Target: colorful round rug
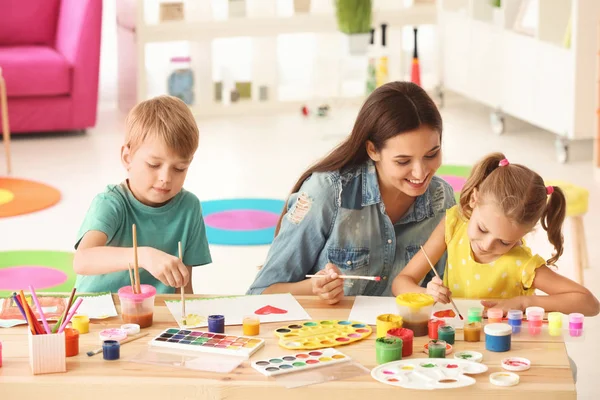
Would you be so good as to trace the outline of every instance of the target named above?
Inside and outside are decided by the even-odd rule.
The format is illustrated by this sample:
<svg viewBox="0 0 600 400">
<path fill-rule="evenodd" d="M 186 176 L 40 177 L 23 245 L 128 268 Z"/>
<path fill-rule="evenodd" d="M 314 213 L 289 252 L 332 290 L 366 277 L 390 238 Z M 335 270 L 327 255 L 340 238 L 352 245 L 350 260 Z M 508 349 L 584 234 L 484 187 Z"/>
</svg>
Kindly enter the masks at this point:
<svg viewBox="0 0 600 400">
<path fill-rule="evenodd" d="M 33 285 L 36 291 L 45 292 L 69 292 L 75 284 L 76 276 L 72 268 L 74 254 L 69 252 L 49 251 L 26 250 L 24 251 L 12 251 L 0 252 L 0 297 L 8 295 L 17 290 L 28 290 L 28 285 Z"/>
<path fill-rule="evenodd" d="M 449 165 L 442 165 L 437 171 L 436 175 L 440 177 L 444 180 L 451 185 L 455 193 L 455 198 L 458 203 L 460 197 L 460 193 L 466 181 L 469 176 L 471 171 L 471 167 L 467 166 Z"/>
<path fill-rule="evenodd" d="M 9 217 L 26 214 L 41 210 L 55 205 L 61 199 L 61 194 L 57 189 L 39 182 L 21 179 L 5 178 L 0 178 L 0 218 L 5 217 Z"/>
<path fill-rule="evenodd" d="M 269 199 L 223 199 L 223 200 L 202 201 L 202 210 L 206 228 L 207 236 L 209 244 L 228 245 L 261 245 L 270 244 L 273 239 L 276 225 L 285 203 L 283 200 Z"/>
</svg>

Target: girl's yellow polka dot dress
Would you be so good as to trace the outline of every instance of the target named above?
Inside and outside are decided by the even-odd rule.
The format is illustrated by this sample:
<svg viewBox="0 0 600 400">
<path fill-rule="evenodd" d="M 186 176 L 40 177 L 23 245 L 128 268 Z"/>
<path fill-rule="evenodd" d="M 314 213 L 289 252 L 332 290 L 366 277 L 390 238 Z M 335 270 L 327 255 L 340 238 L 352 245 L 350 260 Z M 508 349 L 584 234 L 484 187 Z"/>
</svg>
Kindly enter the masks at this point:
<svg viewBox="0 0 600 400">
<path fill-rule="evenodd" d="M 448 254 L 448 259 L 444 276 L 444 283 L 452 292 L 453 297 L 464 298 L 510 298 L 522 295 L 531 295 L 535 292 L 532 285 L 536 269 L 545 264 L 545 260 L 538 255 L 532 255 L 531 250 L 524 244 L 516 246 L 507 253 L 491 263 L 483 264 L 475 261 L 467 234 L 468 221 L 461 216 L 457 205 L 446 211 L 445 236 Z"/>
</svg>

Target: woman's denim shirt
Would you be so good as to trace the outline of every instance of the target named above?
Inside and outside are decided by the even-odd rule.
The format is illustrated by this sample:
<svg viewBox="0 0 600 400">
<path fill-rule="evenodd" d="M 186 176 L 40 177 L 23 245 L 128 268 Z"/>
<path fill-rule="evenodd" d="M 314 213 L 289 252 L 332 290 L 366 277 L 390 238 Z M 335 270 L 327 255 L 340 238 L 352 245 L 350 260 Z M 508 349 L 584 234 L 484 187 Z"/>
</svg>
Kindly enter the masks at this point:
<svg viewBox="0 0 600 400">
<path fill-rule="evenodd" d="M 393 280 L 428 239 L 445 214 L 445 210 L 455 205 L 454 193 L 450 185 L 440 178 L 434 176 L 426 192 L 418 197 L 403 217 L 393 225 L 387 214 L 381 198 L 375 165 L 370 160 L 359 166 L 348 170 L 312 174 L 303 184 L 299 191 L 290 196 L 287 212 L 282 220 L 280 230 L 272 244 L 265 263 L 247 293 L 260 294 L 266 288 L 276 283 L 298 282 L 304 280 L 306 274 L 313 274 L 324 268 L 328 262 L 335 264 L 344 275 L 381 276 L 380 282 L 361 280 L 344 280 L 344 295 L 392 296 L 391 288 Z M 442 276 L 446 261 L 446 253 L 436 264 L 437 272 Z M 431 271 L 421 284 L 425 285 L 433 277 Z"/>
</svg>

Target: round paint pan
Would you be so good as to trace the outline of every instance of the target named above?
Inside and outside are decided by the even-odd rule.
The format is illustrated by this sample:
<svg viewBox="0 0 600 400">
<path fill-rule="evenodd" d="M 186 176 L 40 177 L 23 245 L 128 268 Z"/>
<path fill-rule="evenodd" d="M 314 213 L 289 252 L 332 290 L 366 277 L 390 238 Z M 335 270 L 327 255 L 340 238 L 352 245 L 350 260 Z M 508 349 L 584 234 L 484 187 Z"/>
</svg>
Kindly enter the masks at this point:
<svg viewBox="0 0 600 400">
<path fill-rule="evenodd" d="M 490 382 L 491 383 L 497 386 L 502 386 L 506 387 L 510 386 L 514 386 L 518 384 L 520 380 L 519 375 L 511 372 L 497 372 L 491 374 L 489 378 Z"/>
<path fill-rule="evenodd" d="M 482 362 L 483 357 L 482 353 L 477 352 L 473 351 L 461 351 L 454 354 L 454 358 L 456 359 L 460 359 L 468 361 L 478 362 Z"/>
<path fill-rule="evenodd" d="M 515 357 L 510 357 L 502 360 L 501 365 L 503 369 L 511 371 L 525 371 L 530 369 L 531 364 L 530 360 L 525 358 Z"/>
</svg>

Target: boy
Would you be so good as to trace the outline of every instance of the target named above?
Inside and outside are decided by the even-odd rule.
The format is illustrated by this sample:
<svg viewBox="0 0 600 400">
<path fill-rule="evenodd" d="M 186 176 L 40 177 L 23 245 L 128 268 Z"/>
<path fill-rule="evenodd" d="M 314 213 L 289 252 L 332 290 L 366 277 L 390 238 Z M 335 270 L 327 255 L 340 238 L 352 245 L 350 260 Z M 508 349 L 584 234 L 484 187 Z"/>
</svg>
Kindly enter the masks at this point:
<svg viewBox="0 0 600 400">
<path fill-rule="evenodd" d="M 176 288 L 182 288 L 187 293 L 192 293 L 191 266 L 209 264 L 211 260 L 200 203 L 197 197 L 183 188 L 188 168 L 198 147 L 199 134 L 197 125 L 190 111 L 183 101 L 171 96 L 160 96 L 140 103 L 132 109 L 127 118 L 125 143 L 121 149 L 121 161 L 127 172 L 128 178 L 120 184 L 107 186 L 106 190 L 95 197 L 80 228 L 73 265 L 77 276 L 76 286 L 79 292 L 117 292 L 119 288 L 130 285 L 128 265 L 134 266 L 132 224 L 136 225 L 138 249 L 138 265 L 140 269 L 140 283 L 153 285 L 159 293 L 174 293 Z M 182 242 L 183 262 L 178 259 L 178 241 Z"/>
</svg>

